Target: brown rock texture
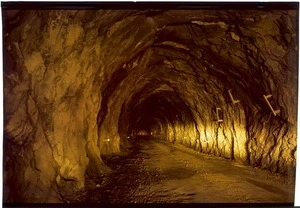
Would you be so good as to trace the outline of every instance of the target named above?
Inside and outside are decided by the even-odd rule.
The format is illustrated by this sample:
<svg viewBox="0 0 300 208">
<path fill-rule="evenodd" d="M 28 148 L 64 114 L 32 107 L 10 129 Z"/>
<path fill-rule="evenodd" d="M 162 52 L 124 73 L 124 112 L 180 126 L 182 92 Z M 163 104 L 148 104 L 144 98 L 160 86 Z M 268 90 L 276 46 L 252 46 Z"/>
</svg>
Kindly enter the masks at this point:
<svg viewBox="0 0 300 208">
<path fill-rule="evenodd" d="M 201 152 L 238 161 L 242 163 L 294 177 L 296 156 L 297 94 L 297 59 L 298 55 L 297 30 L 297 10 L 201 10 L 197 9 L 189 10 L 138 10 L 99 9 L 95 10 L 21 10 L 3 9 L 4 87 L 4 180 L 5 193 L 4 202 L 64 202 L 70 194 L 83 192 L 86 178 L 95 178 L 109 173 L 111 169 L 102 161 L 101 156 L 125 151 L 140 130 L 153 136 L 175 143 L 180 143 Z M 272 112 L 268 102 L 276 110 L 281 110 L 278 114 Z M 266 100 L 263 96 L 272 95 Z"/>
</svg>

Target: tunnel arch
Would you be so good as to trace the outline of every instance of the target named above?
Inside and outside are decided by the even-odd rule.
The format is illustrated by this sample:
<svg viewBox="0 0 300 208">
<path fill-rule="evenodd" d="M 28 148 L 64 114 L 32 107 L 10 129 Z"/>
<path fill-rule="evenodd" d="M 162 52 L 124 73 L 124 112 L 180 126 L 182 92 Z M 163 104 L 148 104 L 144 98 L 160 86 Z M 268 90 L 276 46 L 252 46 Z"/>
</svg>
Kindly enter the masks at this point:
<svg viewBox="0 0 300 208">
<path fill-rule="evenodd" d="M 13 199 L 8 197 L 6 201 L 60 201 L 73 191 L 84 190 L 86 173 L 91 178 L 108 174 L 111 170 L 101 159 L 103 155 L 118 153 L 126 149 L 130 140 L 127 136 L 134 128 L 134 120 L 142 116 L 155 119 L 156 127 L 166 140 L 179 142 L 200 152 L 233 159 L 240 162 L 293 177 L 296 157 L 297 91 L 297 56 L 298 52 L 297 33 L 297 13 L 295 9 L 271 11 L 267 9 L 218 11 L 214 10 L 160 10 L 156 12 L 149 10 L 96 10 L 92 12 L 88 10 L 23 10 L 15 13 L 6 8 L 4 26 L 5 33 L 4 42 L 5 61 L 4 72 L 4 104 L 5 122 L 4 133 L 6 149 L 22 153 L 23 157 L 6 151 L 5 186 L 11 187 L 11 192 L 18 191 L 19 198 Z M 221 108 L 223 113 L 223 123 L 215 120 L 216 108 Z M 232 103 L 228 90 L 232 90 L 233 95 L 240 103 Z M 280 110 L 280 115 L 272 114 L 268 101 L 275 110 Z M 8 184 L 13 178 L 17 178 L 15 185 Z M 159 113 L 155 113 L 153 106 L 158 106 Z M 164 104 L 158 104 L 157 99 L 161 99 Z M 152 109 L 146 114 L 146 106 Z M 264 96 L 270 96 L 267 101 Z M 174 106 L 180 106 L 180 111 Z"/>
</svg>

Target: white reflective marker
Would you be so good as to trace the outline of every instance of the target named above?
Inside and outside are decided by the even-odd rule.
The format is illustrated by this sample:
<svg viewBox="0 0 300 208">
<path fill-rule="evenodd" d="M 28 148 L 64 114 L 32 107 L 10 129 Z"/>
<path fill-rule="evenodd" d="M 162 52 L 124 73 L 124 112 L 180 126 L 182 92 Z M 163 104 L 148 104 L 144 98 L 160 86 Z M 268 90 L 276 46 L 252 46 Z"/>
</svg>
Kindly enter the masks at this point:
<svg viewBox="0 0 300 208">
<path fill-rule="evenodd" d="M 235 100 L 233 97 L 232 92 L 231 94 L 231 90 L 232 89 L 228 90 L 229 95 L 231 100 L 233 104 L 239 103 L 241 101 L 239 100 Z"/>
<path fill-rule="evenodd" d="M 274 115 L 274 116 L 279 115 L 280 111 L 278 108 L 278 110 L 274 110 L 271 104 L 268 99 L 269 98 L 273 97 L 272 96 L 271 94 L 267 95 L 263 95 L 265 100 L 266 100 L 267 103 L 269 107 Z"/>
<path fill-rule="evenodd" d="M 220 111 L 222 111 L 222 109 L 218 107 L 216 109 L 217 118 L 217 122 L 223 122 L 223 119 L 220 119 L 219 112 Z"/>
</svg>

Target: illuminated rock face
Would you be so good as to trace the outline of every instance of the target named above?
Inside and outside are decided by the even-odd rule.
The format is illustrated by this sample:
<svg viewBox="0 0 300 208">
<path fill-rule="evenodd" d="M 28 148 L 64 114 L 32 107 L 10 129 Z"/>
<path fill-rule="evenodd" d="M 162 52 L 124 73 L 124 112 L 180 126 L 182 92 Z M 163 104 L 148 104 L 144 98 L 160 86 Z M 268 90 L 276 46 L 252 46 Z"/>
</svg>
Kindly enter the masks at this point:
<svg viewBox="0 0 300 208">
<path fill-rule="evenodd" d="M 153 13 L 145 10 L 137 11 L 132 10 L 78 11 L 72 10 L 4 12 L 4 76 L 5 118 L 4 125 L 5 162 L 4 185 L 6 189 L 5 201 L 32 202 L 56 202 L 84 189 L 86 176 L 92 178 L 111 172 L 101 159 L 101 155 L 124 151 L 141 128 L 155 137 L 182 144 L 201 152 L 232 159 L 250 165 L 285 174 L 292 178 L 294 173 L 296 150 L 297 72 L 296 11 L 253 11 L 175 10 Z"/>
</svg>

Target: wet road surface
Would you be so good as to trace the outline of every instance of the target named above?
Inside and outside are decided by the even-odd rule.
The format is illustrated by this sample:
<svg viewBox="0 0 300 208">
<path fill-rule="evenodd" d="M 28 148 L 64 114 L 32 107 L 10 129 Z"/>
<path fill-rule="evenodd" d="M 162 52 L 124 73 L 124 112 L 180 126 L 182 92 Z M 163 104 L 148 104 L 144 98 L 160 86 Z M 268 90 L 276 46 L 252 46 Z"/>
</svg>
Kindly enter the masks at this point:
<svg viewBox="0 0 300 208">
<path fill-rule="evenodd" d="M 84 201 L 90 203 L 293 203 L 294 199 L 294 184 L 286 182 L 283 176 L 266 171 L 246 166 L 224 159 L 202 154 L 178 144 L 172 144 L 168 142 L 160 140 L 149 139 L 139 140 L 128 155 L 105 157 L 104 162 L 109 165 L 114 172 L 97 184 L 90 185 L 85 197 Z"/>
</svg>

